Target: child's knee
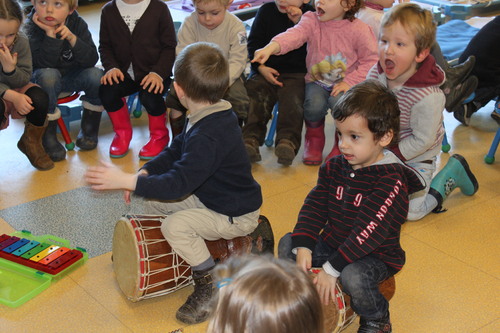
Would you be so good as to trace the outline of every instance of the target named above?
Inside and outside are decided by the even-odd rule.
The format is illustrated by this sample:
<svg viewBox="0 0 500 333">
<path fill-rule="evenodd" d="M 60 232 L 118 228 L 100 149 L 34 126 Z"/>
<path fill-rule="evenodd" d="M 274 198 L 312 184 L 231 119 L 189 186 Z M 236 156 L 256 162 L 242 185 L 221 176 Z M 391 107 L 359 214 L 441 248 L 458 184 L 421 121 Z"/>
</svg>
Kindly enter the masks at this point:
<svg viewBox="0 0 500 333">
<path fill-rule="evenodd" d="M 52 87 L 59 83 L 61 79 L 61 74 L 58 69 L 50 68 L 42 68 L 44 69 L 39 69 L 35 71 L 35 75 L 36 83 L 37 83 L 43 87 Z"/>
</svg>

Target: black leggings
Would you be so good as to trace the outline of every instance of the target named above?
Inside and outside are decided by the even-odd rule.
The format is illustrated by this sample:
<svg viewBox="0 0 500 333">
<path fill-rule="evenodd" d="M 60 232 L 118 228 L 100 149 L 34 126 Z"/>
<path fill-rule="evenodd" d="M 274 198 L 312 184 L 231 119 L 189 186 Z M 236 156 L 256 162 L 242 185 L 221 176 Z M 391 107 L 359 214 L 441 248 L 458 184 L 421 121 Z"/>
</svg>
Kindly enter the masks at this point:
<svg viewBox="0 0 500 333">
<path fill-rule="evenodd" d="M 32 124 L 36 126 L 40 126 L 44 125 L 48 110 L 48 96 L 41 88 L 37 86 L 33 86 L 27 90 L 25 94 L 30 97 L 32 101 L 32 105 L 34 108 L 30 113 L 26 115 L 26 119 Z M 0 123 L 4 122 L 5 104 L 3 101 L 0 104 Z"/>
<path fill-rule="evenodd" d="M 128 75 L 123 79 L 125 80 L 117 84 L 109 85 L 101 85 L 99 91 L 99 95 L 103 105 L 107 112 L 113 112 L 117 111 L 123 107 L 122 98 L 130 95 L 139 92 L 139 100 L 146 110 L 151 116 L 158 116 L 164 114 L 166 111 L 165 101 L 163 97 L 165 88 L 158 93 L 150 92 L 141 88 L 140 84 L 131 79 Z"/>
</svg>

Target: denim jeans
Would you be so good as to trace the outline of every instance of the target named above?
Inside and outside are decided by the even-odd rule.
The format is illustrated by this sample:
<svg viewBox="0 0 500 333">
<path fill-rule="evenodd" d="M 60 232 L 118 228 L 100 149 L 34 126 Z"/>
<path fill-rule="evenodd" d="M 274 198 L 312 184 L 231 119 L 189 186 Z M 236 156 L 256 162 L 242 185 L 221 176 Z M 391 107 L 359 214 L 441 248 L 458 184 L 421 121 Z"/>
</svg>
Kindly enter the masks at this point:
<svg viewBox="0 0 500 333">
<path fill-rule="evenodd" d="M 49 96 L 49 113 L 53 113 L 57 105 L 57 98 L 61 92 L 75 92 L 83 91 L 85 94 L 81 96 L 80 100 L 87 102 L 92 105 L 97 107 L 102 105 L 99 95 L 100 80 L 103 74 L 102 70 L 95 67 L 71 70 L 63 75 L 57 68 L 44 68 L 38 69 L 33 72 L 33 81 L 41 87 Z"/>
<path fill-rule="evenodd" d="M 312 82 L 308 82 L 310 83 L 306 83 L 305 90 L 304 113 L 304 120 L 311 122 L 315 122 L 320 121 L 326 117 L 329 108 L 332 112 L 334 107 L 340 98 L 343 94 L 342 92 L 336 96 L 331 96 L 329 91 L 317 84 Z"/>
<path fill-rule="evenodd" d="M 339 280 L 342 286 L 342 290 L 351 297 L 351 307 L 360 316 L 368 320 L 382 318 L 387 312 L 389 307 L 389 303 L 381 293 L 378 288 L 379 283 L 391 276 L 386 264 L 377 258 L 367 256 L 346 266 L 342 271 Z M 320 238 L 312 254 L 312 267 L 321 267 L 336 250 L 332 248 Z M 291 233 L 288 233 L 280 239 L 278 246 L 278 257 L 284 259 L 296 260 L 296 255 L 292 253 L 292 244 Z"/>
</svg>

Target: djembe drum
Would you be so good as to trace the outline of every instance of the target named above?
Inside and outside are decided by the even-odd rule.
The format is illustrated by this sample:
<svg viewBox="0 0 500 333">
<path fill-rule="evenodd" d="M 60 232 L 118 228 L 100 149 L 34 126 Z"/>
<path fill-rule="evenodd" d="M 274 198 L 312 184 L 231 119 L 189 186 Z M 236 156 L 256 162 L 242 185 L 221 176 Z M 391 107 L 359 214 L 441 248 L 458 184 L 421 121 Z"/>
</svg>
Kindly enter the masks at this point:
<svg viewBox="0 0 500 333">
<path fill-rule="evenodd" d="M 127 298 L 133 302 L 168 294 L 192 284 L 191 267 L 173 251 L 161 232 L 161 220 L 165 216 L 147 215 L 127 215 L 118 220 L 115 226 L 112 251 L 113 259 L 113 267 L 118 284 L 120 288 Z M 220 262 L 235 254 L 248 253 L 259 253 L 272 252 L 274 248 L 274 239 L 271 227 L 266 217 L 260 215 L 258 227 L 252 234 L 230 240 L 221 239 L 216 241 L 206 241 L 207 246 L 215 261 Z"/>
<path fill-rule="evenodd" d="M 325 332 L 332 333 L 337 333 L 342 331 L 356 319 L 357 315 L 350 306 L 350 297 L 342 291 L 341 285 L 337 281 L 336 290 L 336 295 L 335 299 L 331 300 L 328 305 L 322 304 L 324 317 Z M 379 283 L 379 290 L 388 301 L 392 298 L 395 292 L 395 280 L 393 276 Z M 319 271 L 319 269 L 311 269 L 311 275 L 312 279 Z"/>
</svg>

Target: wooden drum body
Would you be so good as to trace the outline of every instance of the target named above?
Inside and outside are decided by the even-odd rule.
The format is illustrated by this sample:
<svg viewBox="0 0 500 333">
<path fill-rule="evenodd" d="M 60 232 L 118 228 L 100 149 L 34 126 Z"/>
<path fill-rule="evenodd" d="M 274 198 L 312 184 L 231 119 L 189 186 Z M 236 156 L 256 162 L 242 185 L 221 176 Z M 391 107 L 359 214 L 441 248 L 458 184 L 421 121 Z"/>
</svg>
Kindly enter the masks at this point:
<svg viewBox="0 0 500 333">
<path fill-rule="evenodd" d="M 184 260 L 173 251 L 161 232 L 161 220 L 165 216 L 147 215 L 127 215 L 118 220 L 115 226 L 112 249 L 113 257 L 113 268 L 120 288 L 127 298 L 133 302 L 167 294 L 192 284 L 191 268 Z M 207 246 L 215 261 L 220 262 L 237 253 L 253 253 L 270 252 L 269 247 L 274 247 L 274 240 L 269 223 L 262 215 L 257 229 L 250 235 L 229 240 L 206 241 Z M 266 223 L 262 223 L 264 218 Z"/>
</svg>

